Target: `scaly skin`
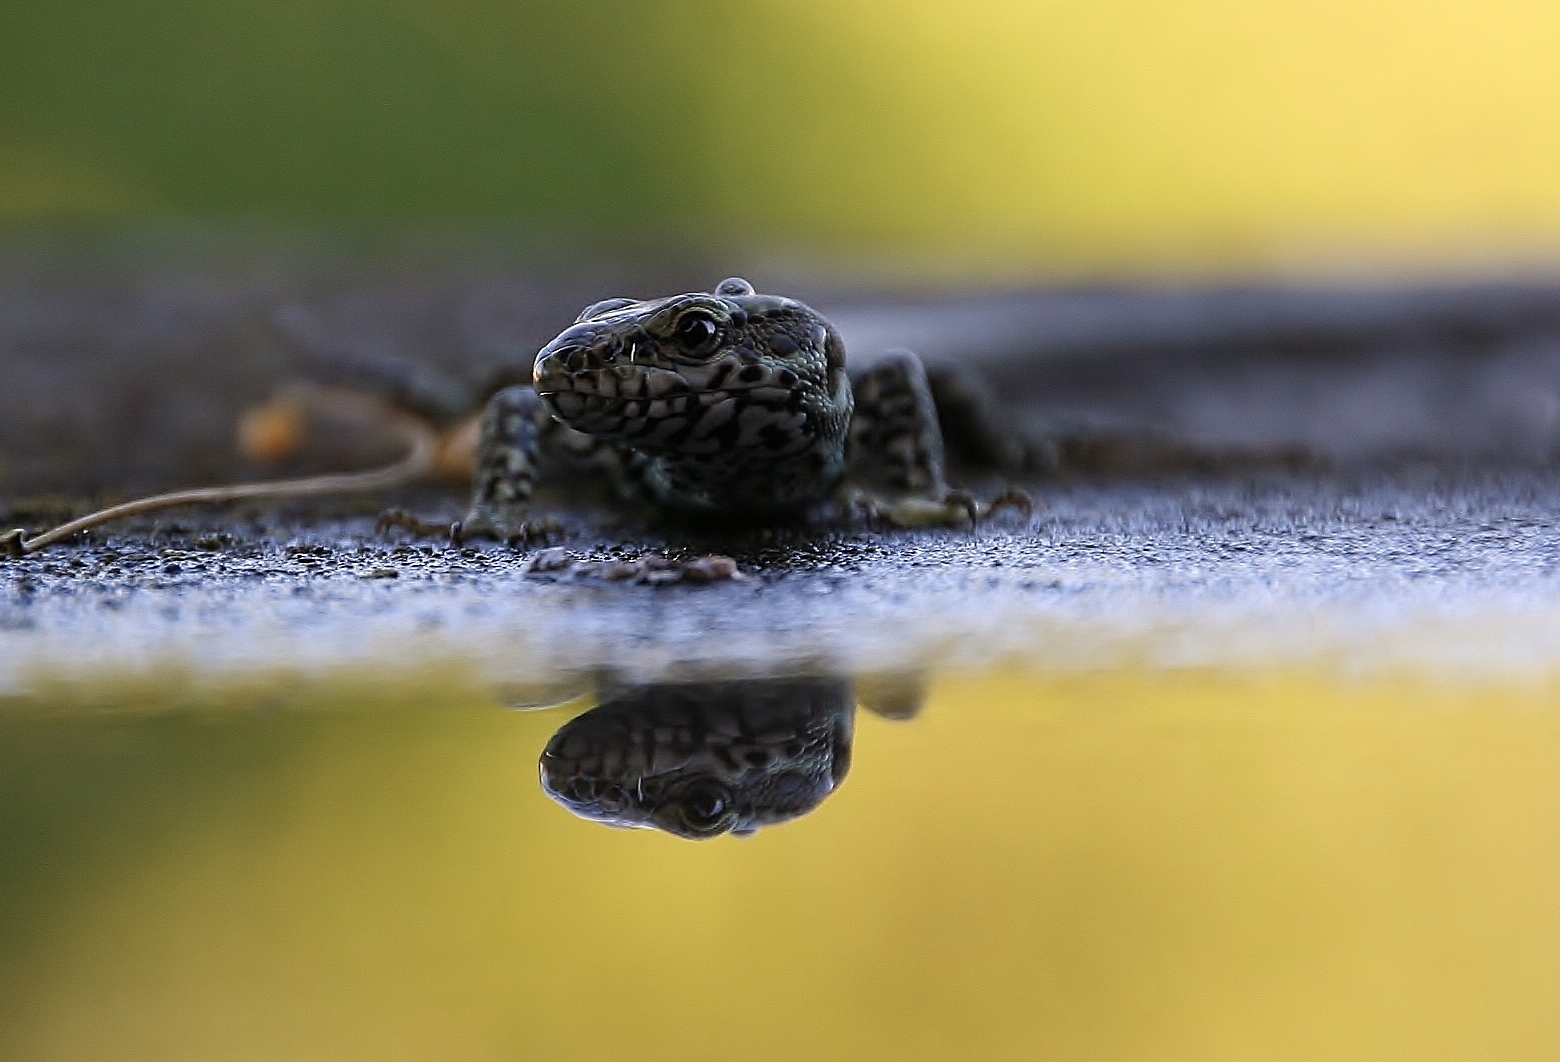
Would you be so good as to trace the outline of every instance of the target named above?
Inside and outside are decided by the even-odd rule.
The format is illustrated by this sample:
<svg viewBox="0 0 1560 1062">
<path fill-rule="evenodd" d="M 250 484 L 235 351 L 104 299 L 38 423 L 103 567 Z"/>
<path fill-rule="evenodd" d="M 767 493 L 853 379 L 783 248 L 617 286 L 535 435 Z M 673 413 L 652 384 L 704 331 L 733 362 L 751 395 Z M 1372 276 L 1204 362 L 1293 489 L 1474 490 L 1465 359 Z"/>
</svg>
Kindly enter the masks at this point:
<svg viewBox="0 0 1560 1062">
<path fill-rule="evenodd" d="M 554 800 L 578 816 L 617 827 L 658 829 L 688 839 L 706 839 L 726 833 L 742 836 L 807 814 L 840 787 L 849 771 L 857 707 L 894 722 L 914 718 L 924 703 L 926 679 L 920 672 L 873 675 L 737 679 L 621 685 L 605 680 L 598 705 L 566 723 L 550 740 L 540 758 L 542 787 Z M 509 701 L 518 709 L 552 706 L 554 697 Z M 582 690 L 569 687 L 558 700 L 574 699 Z"/>
<path fill-rule="evenodd" d="M 674 513 L 707 519 L 763 523 L 797 519 L 830 499 L 840 499 L 900 526 L 971 524 L 981 512 L 969 497 L 947 489 L 937 409 L 919 359 L 908 352 L 894 352 L 853 379 L 846 373 L 844 345 L 828 320 L 795 299 L 759 294 L 746 281 L 731 277 L 710 293 L 693 293 L 646 301 L 614 299 L 595 304 L 537 354 L 533 388 L 510 387 L 494 395 L 485 414 L 471 511 L 455 530 L 456 537 L 484 535 L 517 542 L 546 536 L 555 526 L 531 512 L 530 499 L 538 478 L 586 470 L 607 471 L 627 494 Z M 1028 510 L 1027 499 L 1013 491 L 994 502 Z"/>
<path fill-rule="evenodd" d="M 810 812 L 842 783 L 849 768 L 856 702 L 850 681 L 827 677 L 644 685 L 609 692 L 602 704 L 568 722 L 549 742 L 540 759 L 542 785 L 549 795 L 578 816 L 619 827 L 659 829 L 688 839 L 707 839 L 727 832 L 742 836 Z"/>
<path fill-rule="evenodd" d="M 755 294 L 747 283 L 728 279 L 711 294 L 688 294 L 644 302 L 613 300 L 589 308 L 577 323 L 538 352 L 533 385 L 550 413 L 563 424 L 639 456 L 640 483 L 650 497 L 666 507 L 687 512 L 762 518 L 795 514 L 827 498 L 845 476 L 847 434 L 854 405 L 842 341 L 829 323 L 805 305 L 787 298 Z"/>
</svg>

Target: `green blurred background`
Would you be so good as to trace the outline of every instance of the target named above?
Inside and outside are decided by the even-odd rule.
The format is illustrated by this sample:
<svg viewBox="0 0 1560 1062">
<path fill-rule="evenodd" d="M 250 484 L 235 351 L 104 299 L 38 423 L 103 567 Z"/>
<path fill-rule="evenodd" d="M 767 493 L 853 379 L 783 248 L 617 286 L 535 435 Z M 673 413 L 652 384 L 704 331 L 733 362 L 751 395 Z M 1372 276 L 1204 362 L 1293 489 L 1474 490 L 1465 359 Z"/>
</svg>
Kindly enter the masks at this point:
<svg viewBox="0 0 1560 1062">
<path fill-rule="evenodd" d="M 1247 270 L 1367 261 L 1416 266 L 1548 258 L 1560 241 L 1560 7 L 1540 0 L 1315 0 L 1302 4 L 1244 0 L 601 0 L 134 0 L 11 0 L 0 8 L 0 220 L 22 227 L 67 223 L 447 226 L 611 240 L 759 246 L 807 253 L 1008 265 L 1041 271 Z"/>
</svg>

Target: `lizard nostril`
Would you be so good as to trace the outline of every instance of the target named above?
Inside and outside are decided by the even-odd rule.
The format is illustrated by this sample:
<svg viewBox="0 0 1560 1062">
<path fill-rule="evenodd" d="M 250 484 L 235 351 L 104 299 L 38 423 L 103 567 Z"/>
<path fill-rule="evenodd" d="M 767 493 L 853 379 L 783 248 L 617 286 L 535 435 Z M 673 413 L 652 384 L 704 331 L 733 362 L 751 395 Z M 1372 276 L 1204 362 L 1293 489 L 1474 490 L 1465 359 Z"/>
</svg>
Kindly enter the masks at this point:
<svg viewBox="0 0 1560 1062">
<path fill-rule="evenodd" d="M 540 390 L 551 389 L 561 385 L 568 380 L 568 374 L 564 366 L 560 365 L 556 359 L 549 358 L 541 360 L 535 368 L 533 376 L 533 382 L 536 388 Z"/>
<path fill-rule="evenodd" d="M 539 364 L 548 367 L 560 367 L 569 371 L 578 371 L 583 365 L 584 350 L 580 347 L 570 346 L 554 350 L 539 359 Z"/>
</svg>

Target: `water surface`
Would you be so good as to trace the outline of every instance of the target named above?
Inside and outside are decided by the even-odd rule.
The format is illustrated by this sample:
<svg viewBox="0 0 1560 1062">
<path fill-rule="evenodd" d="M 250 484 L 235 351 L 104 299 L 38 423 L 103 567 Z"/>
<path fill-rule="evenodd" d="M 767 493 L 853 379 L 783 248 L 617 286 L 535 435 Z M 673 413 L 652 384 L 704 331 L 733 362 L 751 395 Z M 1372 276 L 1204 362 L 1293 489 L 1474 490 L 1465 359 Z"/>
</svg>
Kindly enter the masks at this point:
<svg viewBox="0 0 1560 1062">
<path fill-rule="evenodd" d="M 456 664 L 393 677 L 358 671 L 220 679 L 159 676 L 44 682 L 4 703 L 0 726 L 0 1057 L 17 1059 L 692 1058 L 1456 1059 L 1553 1057 L 1559 1049 L 1560 689 L 1547 679 L 1467 678 L 1315 667 L 1006 669 L 925 676 L 925 705 L 882 713 L 883 677 L 806 679 L 847 684 L 849 765 L 810 811 L 745 836 L 689 841 L 659 830 L 616 830 L 570 813 L 539 784 L 538 759 L 562 725 L 631 688 L 604 682 L 556 710 L 509 711 L 520 694 Z"/>
</svg>

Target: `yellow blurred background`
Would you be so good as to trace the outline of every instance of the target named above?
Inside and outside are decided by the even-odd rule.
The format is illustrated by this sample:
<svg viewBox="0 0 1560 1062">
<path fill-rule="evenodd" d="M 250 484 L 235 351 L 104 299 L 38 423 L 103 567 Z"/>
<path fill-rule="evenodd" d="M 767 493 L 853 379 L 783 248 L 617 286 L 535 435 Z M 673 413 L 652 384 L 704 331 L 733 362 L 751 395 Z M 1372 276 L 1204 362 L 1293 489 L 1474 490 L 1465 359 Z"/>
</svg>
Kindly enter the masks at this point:
<svg viewBox="0 0 1560 1062">
<path fill-rule="evenodd" d="M 698 843 L 582 822 L 548 801 L 537 782 L 537 754 L 567 714 L 507 712 L 459 672 L 193 693 L 102 682 L 85 697 L 60 689 L 0 715 L 0 1059 L 50 1060 L 731 1059 L 1409 1060 L 1546 1059 L 1560 1053 L 1560 774 L 1560 721 L 1553 682 L 1452 683 L 1389 675 L 1351 678 L 1299 671 L 1143 671 L 944 678 L 913 723 L 859 716 L 851 777 L 815 814 L 750 838 Z"/>
<path fill-rule="evenodd" d="M 516 2 L 399 0 L 11 0 L 0 15 L 0 218 L 14 223 L 220 221 L 487 227 L 655 247 L 718 244 L 1060 272 L 1233 271 L 1377 262 L 1417 267 L 1549 259 L 1560 243 L 1560 7 L 1537 0 L 1322 0 L 1301 4 L 1245 0 L 625 0 Z"/>
</svg>

